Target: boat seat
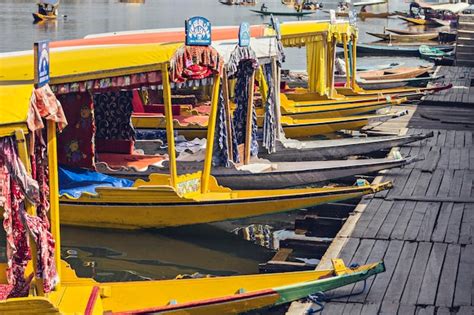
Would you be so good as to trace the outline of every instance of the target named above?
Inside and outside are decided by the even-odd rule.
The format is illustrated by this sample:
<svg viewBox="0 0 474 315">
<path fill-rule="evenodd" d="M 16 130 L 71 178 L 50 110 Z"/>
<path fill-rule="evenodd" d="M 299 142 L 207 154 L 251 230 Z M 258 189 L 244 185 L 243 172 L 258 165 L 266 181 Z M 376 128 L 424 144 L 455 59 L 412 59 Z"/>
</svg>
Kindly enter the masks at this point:
<svg viewBox="0 0 474 315">
<path fill-rule="evenodd" d="M 248 171 L 252 173 L 261 173 L 272 170 L 277 169 L 276 164 L 268 163 L 250 163 L 252 164 L 242 165 L 236 168 L 239 170 L 244 171 Z"/>
<path fill-rule="evenodd" d="M 108 153 L 97 153 L 97 161 L 100 163 L 105 163 L 108 167 L 112 169 L 133 168 L 137 170 L 146 170 L 150 166 L 159 166 L 166 157 L 158 155 L 150 155 L 128 154 L 112 153 L 106 152 Z"/>
</svg>

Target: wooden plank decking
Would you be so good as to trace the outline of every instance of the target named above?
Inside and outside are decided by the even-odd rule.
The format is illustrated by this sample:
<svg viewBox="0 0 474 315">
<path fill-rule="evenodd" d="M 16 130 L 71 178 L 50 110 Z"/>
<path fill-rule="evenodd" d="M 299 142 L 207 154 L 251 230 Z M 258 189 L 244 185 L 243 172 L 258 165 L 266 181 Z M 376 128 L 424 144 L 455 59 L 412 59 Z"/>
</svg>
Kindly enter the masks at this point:
<svg viewBox="0 0 474 315">
<path fill-rule="evenodd" d="M 394 188 L 363 199 L 335 238 L 317 269 L 331 268 L 331 258 L 342 257 L 347 265 L 355 263 L 360 264 L 384 260 L 387 271 L 368 280 L 364 293 L 333 300 L 325 304 L 324 314 L 474 314 L 474 162 L 473 129 L 471 125 L 460 123 L 447 123 L 420 118 L 419 112 L 442 110 L 446 120 L 455 117 L 474 114 L 472 108 L 466 113 L 466 108 L 423 106 L 408 106 L 411 114 L 380 126 L 380 130 L 413 133 L 434 131 L 435 137 L 400 148 L 402 155 L 423 155 L 425 159 L 403 168 L 384 171 L 377 181 L 393 180 Z M 329 292 L 328 297 L 358 293 L 363 287 L 362 282 Z M 288 314 L 303 314 L 310 308 L 319 308 L 309 303 L 293 303 Z"/>
</svg>

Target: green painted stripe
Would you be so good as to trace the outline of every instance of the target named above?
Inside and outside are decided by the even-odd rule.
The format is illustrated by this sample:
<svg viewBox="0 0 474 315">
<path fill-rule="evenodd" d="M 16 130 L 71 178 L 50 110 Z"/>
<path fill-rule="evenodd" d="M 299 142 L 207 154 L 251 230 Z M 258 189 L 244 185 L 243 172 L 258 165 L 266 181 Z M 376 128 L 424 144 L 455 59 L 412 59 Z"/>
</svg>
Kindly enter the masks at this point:
<svg viewBox="0 0 474 315">
<path fill-rule="evenodd" d="M 330 278 L 311 281 L 300 284 L 284 286 L 273 289 L 278 292 L 280 296 L 279 300 L 274 304 L 276 305 L 286 303 L 303 298 L 311 294 L 318 292 L 323 292 L 344 286 L 353 283 L 369 278 L 371 276 L 385 271 L 385 266 L 383 262 L 379 262 L 377 265 L 370 269 L 350 274 L 339 276 L 335 276 Z"/>
</svg>

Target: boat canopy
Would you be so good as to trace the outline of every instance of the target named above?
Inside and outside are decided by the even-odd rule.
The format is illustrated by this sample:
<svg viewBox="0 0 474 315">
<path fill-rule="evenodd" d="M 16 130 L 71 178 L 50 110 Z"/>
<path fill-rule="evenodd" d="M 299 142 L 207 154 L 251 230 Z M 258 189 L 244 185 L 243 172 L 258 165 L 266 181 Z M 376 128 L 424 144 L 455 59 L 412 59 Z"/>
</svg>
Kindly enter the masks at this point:
<svg viewBox="0 0 474 315">
<path fill-rule="evenodd" d="M 448 11 L 454 13 L 459 13 L 469 7 L 469 3 L 446 3 L 442 4 L 430 3 L 423 2 L 419 1 L 421 2 L 417 2 L 420 6 L 421 8 L 425 9 L 429 9 L 437 11 Z"/>
<path fill-rule="evenodd" d="M 50 54 L 52 62 L 50 72 L 51 79 L 50 84 L 58 84 L 66 82 L 74 82 L 126 75 L 143 72 L 160 70 L 162 63 L 168 62 L 176 50 L 181 44 L 176 43 L 174 44 L 150 44 L 138 45 L 104 46 L 58 49 L 52 49 Z M 19 83 L 32 83 L 34 75 L 32 66 L 33 62 L 33 57 L 32 50 L 18 54 L 7 54 L 4 56 L 0 56 L 0 82 Z"/>
<path fill-rule="evenodd" d="M 38 3 L 39 4 L 44 4 L 48 5 L 57 6 L 59 5 L 60 0 L 39 0 Z"/>
<path fill-rule="evenodd" d="M 24 131 L 27 125 L 25 123 L 27 119 L 30 104 L 30 100 L 33 90 L 33 84 L 24 84 L 20 85 L 16 84 L 10 85 L 0 85 L 0 113 L 1 111 L 0 120 L 0 137 L 9 135 L 22 124 L 24 125 Z"/>
</svg>

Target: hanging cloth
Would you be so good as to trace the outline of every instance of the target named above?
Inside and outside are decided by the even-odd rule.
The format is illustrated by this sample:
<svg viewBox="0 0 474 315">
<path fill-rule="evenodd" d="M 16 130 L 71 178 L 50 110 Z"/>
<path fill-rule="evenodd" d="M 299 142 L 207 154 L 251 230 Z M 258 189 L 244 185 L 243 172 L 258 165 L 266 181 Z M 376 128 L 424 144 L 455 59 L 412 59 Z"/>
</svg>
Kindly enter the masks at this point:
<svg viewBox="0 0 474 315">
<path fill-rule="evenodd" d="M 272 63 L 268 63 L 264 65 L 263 70 L 268 89 L 267 94 L 265 105 L 265 113 L 263 129 L 263 147 L 267 149 L 268 153 L 275 152 L 276 148 L 277 128 L 275 117 L 276 117 L 276 103 L 274 89 L 275 84 L 274 79 L 272 73 Z"/>
<path fill-rule="evenodd" d="M 232 120 L 230 120 L 232 137 L 232 159 L 228 155 L 228 137 L 230 136 L 227 132 L 227 122 L 226 118 L 229 113 L 226 112 L 225 102 L 221 83 L 219 94 L 216 125 L 215 130 L 215 135 L 213 153 L 213 157 L 212 161 L 214 166 L 221 166 L 230 167 L 231 165 L 230 160 L 234 160 L 237 164 L 240 160 L 238 149 L 238 145 L 237 140 L 235 136 L 235 129 Z"/>
<path fill-rule="evenodd" d="M 236 79 L 235 92 L 234 91 L 236 107 L 234 113 L 233 120 L 235 128 L 235 133 L 238 145 L 239 144 L 245 143 L 246 133 L 246 126 L 248 103 L 249 80 L 257 67 L 257 63 L 251 60 L 247 60 L 239 63 L 238 71 L 235 75 Z M 252 116 L 252 120 L 251 151 L 251 155 L 255 157 L 258 153 L 257 132 L 258 127 L 257 124 L 257 117 L 254 105 L 253 107 Z"/>
<path fill-rule="evenodd" d="M 58 130 L 61 131 L 67 126 L 67 121 L 60 102 L 57 99 L 55 95 L 48 84 L 43 86 L 34 90 L 31 97 L 27 121 L 28 128 L 32 131 L 45 128 L 41 118 L 55 121 L 58 125 Z"/>
<path fill-rule="evenodd" d="M 4 219 L 3 224 L 7 237 L 7 279 L 12 288 L 9 297 L 27 296 L 29 283 L 24 277 L 26 266 L 31 258 L 27 235 L 27 231 L 32 235 L 37 247 L 37 277 L 43 279 L 43 287 L 45 292 L 50 292 L 58 282 L 56 267 L 54 258 L 55 246 L 55 241 L 49 230 L 49 222 L 44 218 L 49 208 L 49 203 L 45 203 L 42 199 L 47 197 L 48 191 L 42 191 L 40 196 L 39 188 L 45 189 L 43 182 L 41 185 L 27 174 L 25 167 L 19 158 L 15 148 L 13 137 L 0 138 L 0 177 L 4 185 L 0 199 L 0 206 L 4 208 Z M 32 216 L 27 213 L 25 207 L 25 198 L 40 209 L 40 215 Z M 48 170 L 36 168 L 36 172 L 45 172 L 40 176 L 45 176 Z M 35 145 L 41 146 L 45 144 L 38 140 Z M 35 152 L 41 150 L 35 148 Z"/>
<path fill-rule="evenodd" d="M 170 80 L 175 83 L 181 83 L 190 80 L 195 80 L 209 77 L 217 73 L 221 76 L 224 63 L 223 59 L 219 54 L 216 49 L 211 46 L 182 46 L 174 54 L 170 61 Z"/>
<path fill-rule="evenodd" d="M 313 41 L 306 44 L 307 62 L 308 82 L 309 92 L 315 92 L 321 95 L 326 95 L 326 58 L 325 41 Z"/>
</svg>

